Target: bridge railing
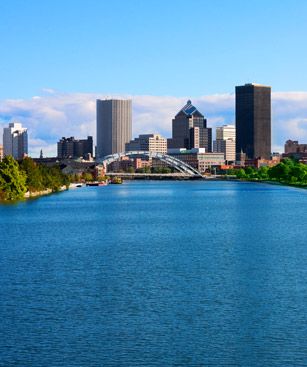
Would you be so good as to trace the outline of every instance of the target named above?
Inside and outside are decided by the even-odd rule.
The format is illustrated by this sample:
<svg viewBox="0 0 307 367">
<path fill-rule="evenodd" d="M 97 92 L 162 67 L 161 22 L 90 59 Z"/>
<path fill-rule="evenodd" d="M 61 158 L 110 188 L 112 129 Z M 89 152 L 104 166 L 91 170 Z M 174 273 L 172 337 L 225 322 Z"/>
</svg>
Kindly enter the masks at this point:
<svg viewBox="0 0 307 367">
<path fill-rule="evenodd" d="M 192 176 L 197 176 L 202 177 L 201 173 L 193 167 L 185 162 L 184 162 L 177 158 L 171 156 L 164 153 L 144 151 L 131 151 L 125 152 L 115 153 L 111 155 L 106 156 L 98 161 L 99 164 L 103 164 L 106 169 L 109 164 L 120 159 L 125 156 L 145 156 L 151 158 L 155 158 L 160 160 L 166 163 L 172 167 L 185 174 Z"/>
</svg>

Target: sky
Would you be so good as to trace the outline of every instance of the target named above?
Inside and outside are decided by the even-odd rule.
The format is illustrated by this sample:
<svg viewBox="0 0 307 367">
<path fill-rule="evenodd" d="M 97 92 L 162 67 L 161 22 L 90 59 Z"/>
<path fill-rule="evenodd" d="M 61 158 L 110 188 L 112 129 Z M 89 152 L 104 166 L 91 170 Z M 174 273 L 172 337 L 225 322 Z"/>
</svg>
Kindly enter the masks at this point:
<svg viewBox="0 0 307 367">
<path fill-rule="evenodd" d="M 63 136 L 83 137 L 87 134 L 95 135 L 95 98 L 114 97 L 133 98 L 133 136 L 143 132 L 159 132 L 170 138 L 171 132 L 171 119 L 189 98 L 208 119 L 208 125 L 213 128 L 224 123 L 234 123 L 234 86 L 254 82 L 272 86 L 272 137 L 273 150 L 282 151 L 284 141 L 289 138 L 307 142 L 307 78 L 306 67 L 307 1 L 303 0 L 210 0 L 73 0 L 9 0 L 0 2 L 0 128 L 13 120 L 20 120 L 29 130 L 29 153 L 36 157 L 42 147 L 48 156 L 56 154 L 56 141 Z"/>
</svg>

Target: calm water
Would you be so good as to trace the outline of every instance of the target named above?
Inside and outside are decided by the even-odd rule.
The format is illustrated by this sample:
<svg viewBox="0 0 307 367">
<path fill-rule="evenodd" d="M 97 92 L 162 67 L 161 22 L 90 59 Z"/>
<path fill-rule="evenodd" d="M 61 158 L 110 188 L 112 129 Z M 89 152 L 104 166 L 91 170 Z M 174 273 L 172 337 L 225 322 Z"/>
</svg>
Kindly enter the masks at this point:
<svg viewBox="0 0 307 367">
<path fill-rule="evenodd" d="M 104 187 L 79 189 L 15 205 L 0 206 L 0 366 L 42 367 L 73 366 L 294 366 L 307 366 L 307 191 L 284 187 L 246 183 L 224 182 L 132 182 Z"/>
</svg>

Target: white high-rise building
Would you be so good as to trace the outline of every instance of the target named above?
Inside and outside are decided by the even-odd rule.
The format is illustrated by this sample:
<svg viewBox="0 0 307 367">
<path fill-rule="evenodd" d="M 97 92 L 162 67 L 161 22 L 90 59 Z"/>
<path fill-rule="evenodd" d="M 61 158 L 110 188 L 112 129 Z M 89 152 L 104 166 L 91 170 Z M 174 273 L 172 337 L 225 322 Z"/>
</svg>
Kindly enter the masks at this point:
<svg viewBox="0 0 307 367">
<path fill-rule="evenodd" d="M 236 130 L 234 125 L 224 125 L 216 128 L 216 139 L 213 143 L 213 148 L 214 152 L 223 153 L 224 153 L 226 162 L 234 162 L 236 158 Z"/>
<path fill-rule="evenodd" d="M 224 125 L 220 127 L 217 127 L 216 130 L 216 140 L 224 140 L 231 139 L 235 140 L 236 136 L 236 130 L 234 125 Z"/>
<path fill-rule="evenodd" d="M 99 159 L 107 155 L 116 153 L 125 152 L 125 144 L 131 140 L 132 130 L 132 100 L 118 100 L 114 99 L 106 100 L 98 100 L 96 102 L 97 120 L 97 148 L 96 152 Z"/>
<path fill-rule="evenodd" d="M 3 129 L 3 152 L 4 156 L 10 155 L 17 159 L 21 159 L 28 154 L 28 141 L 27 128 L 23 128 L 21 123 L 13 122 L 8 124 L 10 126 Z"/>
</svg>

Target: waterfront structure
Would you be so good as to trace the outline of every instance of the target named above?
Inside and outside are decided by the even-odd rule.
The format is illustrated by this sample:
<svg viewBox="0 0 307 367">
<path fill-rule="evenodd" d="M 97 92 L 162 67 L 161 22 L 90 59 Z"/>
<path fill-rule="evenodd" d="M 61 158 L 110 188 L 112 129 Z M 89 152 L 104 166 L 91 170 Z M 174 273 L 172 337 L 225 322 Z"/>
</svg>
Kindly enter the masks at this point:
<svg viewBox="0 0 307 367">
<path fill-rule="evenodd" d="M 10 155 L 17 159 L 21 159 L 28 154 L 28 139 L 27 128 L 22 127 L 22 124 L 17 122 L 9 123 L 9 126 L 3 129 L 3 155 L 6 156 Z"/>
<path fill-rule="evenodd" d="M 62 137 L 57 144 L 57 157 L 60 159 L 72 158 L 74 159 L 82 157 L 83 158 L 88 158 L 89 154 L 91 157 L 93 154 L 93 140 L 92 136 L 88 136 L 87 139 L 76 139 L 73 137 L 66 138 Z"/>
<path fill-rule="evenodd" d="M 201 148 L 205 148 L 207 152 L 212 152 L 212 129 L 207 127 L 207 121 L 204 116 L 204 115 L 200 113 L 196 107 L 192 105 L 192 101 L 188 100 L 185 106 L 177 113 L 175 117 L 172 121 L 172 138 L 168 140 L 168 148 L 170 149 L 187 148 L 185 149 Z"/>
<path fill-rule="evenodd" d="M 125 144 L 131 140 L 132 130 L 132 104 L 131 100 L 119 100 L 115 99 L 105 100 L 101 100 L 97 99 L 96 104 L 97 122 L 96 120 L 97 134 L 97 143 L 96 158 L 102 158 L 107 155 L 125 151 Z"/>
<path fill-rule="evenodd" d="M 271 153 L 271 87 L 257 84 L 246 84 L 243 86 L 236 86 L 236 99 L 235 103 L 236 107 L 236 152 L 237 156 L 244 153 L 248 159 L 261 158 L 266 159 L 270 159 Z"/>
<path fill-rule="evenodd" d="M 294 153 L 307 153 L 307 144 L 299 144 L 299 142 L 297 141 L 287 140 L 284 147 L 285 153 L 285 154 Z"/>
<path fill-rule="evenodd" d="M 139 137 L 132 140 L 128 143 L 125 144 L 125 151 L 137 151 L 137 150 L 153 152 L 166 153 L 167 151 L 167 140 L 159 134 L 141 134 L 143 135 L 139 135 Z"/>
<path fill-rule="evenodd" d="M 188 150 L 184 148 L 182 149 L 168 149 L 168 155 L 174 157 L 191 166 L 197 170 L 201 173 L 205 173 L 205 172 L 214 168 L 225 164 L 224 153 L 206 152 L 204 148 L 195 148 Z"/>
<path fill-rule="evenodd" d="M 224 153 L 225 158 L 226 162 L 234 162 L 236 159 L 236 154 L 235 137 L 236 133 L 235 126 L 233 125 L 224 125 L 216 128 L 216 139 L 213 143 L 213 151 L 216 152 L 220 153 Z"/>
<path fill-rule="evenodd" d="M 3 145 L 0 145 L 0 160 L 1 162 L 4 156 L 3 151 Z"/>
</svg>

